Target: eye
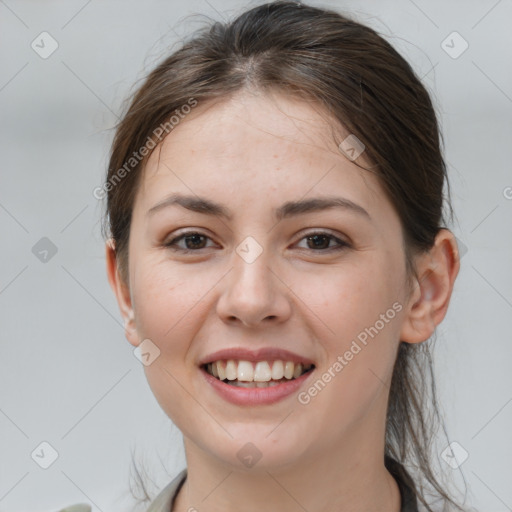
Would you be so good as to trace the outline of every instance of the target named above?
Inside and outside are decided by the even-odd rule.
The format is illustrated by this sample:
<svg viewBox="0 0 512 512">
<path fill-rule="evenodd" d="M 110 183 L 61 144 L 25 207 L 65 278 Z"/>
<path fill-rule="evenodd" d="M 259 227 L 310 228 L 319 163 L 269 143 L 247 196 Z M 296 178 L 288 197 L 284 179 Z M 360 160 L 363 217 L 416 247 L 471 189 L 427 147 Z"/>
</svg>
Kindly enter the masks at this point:
<svg viewBox="0 0 512 512">
<path fill-rule="evenodd" d="M 328 232 L 319 231 L 309 233 L 304 237 L 300 240 L 305 240 L 308 245 L 307 249 L 310 249 L 316 252 L 329 252 L 333 250 L 340 250 L 351 246 L 347 243 Z M 328 247 L 333 240 L 337 244 L 333 247 Z"/>
<path fill-rule="evenodd" d="M 307 245 L 306 249 L 309 249 L 315 252 L 327 252 L 344 249 L 351 246 L 347 243 L 328 232 L 317 231 L 309 233 L 300 240 L 306 240 Z M 206 248 L 206 241 L 211 240 L 208 236 L 196 231 L 187 231 L 165 243 L 164 246 L 176 251 L 187 253 L 196 252 L 202 249 Z M 185 247 L 177 245 L 184 241 Z M 331 242 L 335 242 L 336 245 L 330 246 Z"/>
<path fill-rule="evenodd" d="M 205 248 L 203 241 L 210 238 L 205 235 L 199 232 L 192 231 L 188 231 L 183 233 L 167 242 L 164 245 L 172 250 L 187 253 L 193 252 L 197 250 Z M 177 243 L 183 240 L 185 243 L 185 248 L 177 246 Z"/>
</svg>

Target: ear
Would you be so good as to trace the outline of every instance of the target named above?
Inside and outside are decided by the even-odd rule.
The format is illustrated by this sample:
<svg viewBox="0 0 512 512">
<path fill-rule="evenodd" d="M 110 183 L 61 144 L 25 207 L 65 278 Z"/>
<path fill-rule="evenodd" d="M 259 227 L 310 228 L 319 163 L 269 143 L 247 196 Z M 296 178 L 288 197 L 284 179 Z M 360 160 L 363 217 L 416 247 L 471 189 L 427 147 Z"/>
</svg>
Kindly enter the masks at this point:
<svg viewBox="0 0 512 512">
<path fill-rule="evenodd" d="M 454 283 L 460 268 L 460 260 L 458 248 L 454 235 L 448 229 L 442 228 L 437 235 L 433 247 L 426 253 L 420 255 L 416 262 L 416 276 L 414 280 L 414 289 L 409 299 L 404 317 L 400 340 L 409 343 L 417 343 L 427 340 L 434 332 L 436 327 L 446 315 Z"/>
<path fill-rule="evenodd" d="M 135 319 L 129 287 L 122 279 L 119 271 L 114 242 L 111 238 L 106 243 L 106 267 L 108 279 L 111 287 L 115 295 L 122 315 L 124 320 L 125 328 L 125 335 L 128 341 L 135 347 L 139 345 L 139 340 L 137 336 L 135 325 Z"/>
</svg>

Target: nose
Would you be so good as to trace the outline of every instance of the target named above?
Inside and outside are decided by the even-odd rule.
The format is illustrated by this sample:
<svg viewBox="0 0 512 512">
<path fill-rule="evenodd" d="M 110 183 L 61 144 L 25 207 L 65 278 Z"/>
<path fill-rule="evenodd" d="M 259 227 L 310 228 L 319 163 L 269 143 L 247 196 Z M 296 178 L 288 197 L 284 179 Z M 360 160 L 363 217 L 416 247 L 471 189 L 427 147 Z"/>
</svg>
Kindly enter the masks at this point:
<svg viewBox="0 0 512 512">
<path fill-rule="evenodd" d="M 239 323 L 249 327 L 268 326 L 269 322 L 280 323 L 289 318 L 292 309 L 289 298 L 290 292 L 284 281 L 269 265 L 270 261 L 265 255 L 265 251 L 254 261 L 249 263 L 235 254 L 233 267 L 224 280 L 224 288 L 217 304 L 217 313 L 222 320 L 227 323 Z"/>
</svg>

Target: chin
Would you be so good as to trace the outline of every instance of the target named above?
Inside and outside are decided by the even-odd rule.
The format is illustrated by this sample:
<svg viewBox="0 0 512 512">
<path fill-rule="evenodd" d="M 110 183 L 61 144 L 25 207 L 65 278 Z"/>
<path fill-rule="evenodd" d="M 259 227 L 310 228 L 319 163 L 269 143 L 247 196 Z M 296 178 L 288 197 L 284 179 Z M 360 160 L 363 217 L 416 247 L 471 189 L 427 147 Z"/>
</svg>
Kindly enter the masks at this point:
<svg viewBox="0 0 512 512">
<path fill-rule="evenodd" d="M 259 429 L 251 428 L 249 433 L 246 428 L 239 435 L 231 429 L 227 429 L 233 435 L 233 439 L 226 440 L 222 447 L 223 449 L 219 451 L 220 443 L 210 447 L 210 451 L 218 458 L 224 461 L 226 465 L 235 467 L 237 471 L 244 471 L 256 473 L 279 470 L 291 465 L 301 465 L 299 460 L 303 454 L 305 446 L 303 441 L 291 437 L 284 430 L 279 434 L 274 433 L 269 436 L 269 432 L 276 427 L 275 423 L 270 429 L 266 426 Z M 303 450 L 298 451 L 300 445 Z"/>
</svg>

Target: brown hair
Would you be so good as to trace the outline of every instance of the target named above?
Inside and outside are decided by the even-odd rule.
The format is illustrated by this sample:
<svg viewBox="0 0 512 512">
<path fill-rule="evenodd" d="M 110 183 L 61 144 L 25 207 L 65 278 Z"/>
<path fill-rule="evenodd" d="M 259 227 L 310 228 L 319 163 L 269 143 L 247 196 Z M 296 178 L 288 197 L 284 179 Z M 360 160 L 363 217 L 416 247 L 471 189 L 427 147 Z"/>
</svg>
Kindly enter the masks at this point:
<svg viewBox="0 0 512 512">
<path fill-rule="evenodd" d="M 195 33 L 151 72 L 133 97 L 126 113 L 118 125 L 113 143 L 107 178 L 107 208 L 104 233 L 113 239 L 121 275 L 128 284 L 128 244 L 132 210 L 143 166 L 162 134 L 158 127 L 169 123 L 170 116 L 183 114 L 183 106 L 223 98 L 249 87 L 265 91 L 276 90 L 307 101 L 313 100 L 329 112 L 331 118 L 365 144 L 365 158 L 373 164 L 369 171 L 375 172 L 401 219 L 409 278 L 414 273 L 413 254 L 431 249 L 437 232 L 444 226 L 444 185 L 448 186 L 446 168 L 441 149 L 442 141 L 430 96 L 410 66 L 390 44 L 373 30 L 336 12 L 288 1 L 277 1 L 251 8 L 229 23 L 215 22 Z M 424 483 L 447 504 L 461 510 L 438 481 L 431 460 L 430 448 L 440 419 L 434 384 L 429 342 L 417 344 L 400 343 L 390 389 L 386 430 L 385 455 L 415 468 L 423 476 Z M 125 165 L 144 146 L 151 149 L 129 169 Z M 418 499 L 431 511 L 423 485 L 416 489 Z M 115 179 L 124 167 L 122 179 Z M 448 199 L 446 205 L 453 216 Z"/>
</svg>

